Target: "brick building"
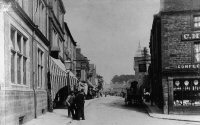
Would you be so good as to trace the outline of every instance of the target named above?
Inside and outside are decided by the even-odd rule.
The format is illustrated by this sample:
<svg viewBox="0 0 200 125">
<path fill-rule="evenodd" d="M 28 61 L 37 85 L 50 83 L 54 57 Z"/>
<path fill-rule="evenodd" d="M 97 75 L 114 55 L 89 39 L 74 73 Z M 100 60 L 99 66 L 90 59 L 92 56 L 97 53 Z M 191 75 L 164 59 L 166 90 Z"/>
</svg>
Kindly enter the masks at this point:
<svg viewBox="0 0 200 125">
<path fill-rule="evenodd" d="M 184 0 L 162 0 L 160 12 L 156 16 L 155 14 L 151 32 L 150 44 L 151 58 L 151 71 L 150 71 L 152 78 L 152 89 L 154 97 L 154 101 L 161 107 L 166 114 L 171 113 L 183 114 L 186 113 L 200 113 L 200 81 L 199 77 L 200 69 L 199 71 L 200 55 L 200 41 L 199 37 L 200 25 L 200 0 L 192 0 L 188 1 Z"/>
</svg>

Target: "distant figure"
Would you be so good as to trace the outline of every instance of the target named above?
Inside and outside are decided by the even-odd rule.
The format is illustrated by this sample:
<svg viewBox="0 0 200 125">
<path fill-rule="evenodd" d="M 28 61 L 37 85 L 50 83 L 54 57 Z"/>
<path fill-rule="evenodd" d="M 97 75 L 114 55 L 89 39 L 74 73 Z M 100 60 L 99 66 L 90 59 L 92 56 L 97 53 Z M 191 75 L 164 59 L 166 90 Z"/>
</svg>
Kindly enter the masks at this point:
<svg viewBox="0 0 200 125">
<path fill-rule="evenodd" d="M 80 120 L 81 117 L 83 121 L 84 119 L 85 121 L 84 110 L 84 106 L 85 100 L 84 89 L 80 89 L 82 90 L 77 94 L 75 98 L 75 102 L 77 110 L 77 120 Z"/>
<path fill-rule="evenodd" d="M 67 98 L 66 101 L 68 108 L 68 117 L 71 117 L 71 114 L 73 119 L 75 116 L 75 97 L 74 92 L 70 92 L 70 93 Z"/>
</svg>

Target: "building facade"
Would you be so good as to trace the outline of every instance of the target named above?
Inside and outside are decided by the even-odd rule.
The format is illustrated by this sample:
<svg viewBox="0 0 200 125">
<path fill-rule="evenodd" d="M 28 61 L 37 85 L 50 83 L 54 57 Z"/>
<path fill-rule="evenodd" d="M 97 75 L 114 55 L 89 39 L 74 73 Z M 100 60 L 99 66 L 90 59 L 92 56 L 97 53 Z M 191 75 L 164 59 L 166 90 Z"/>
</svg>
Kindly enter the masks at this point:
<svg viewBox="0 0 200 125">
<path fill-rule="evenodd" d="M 13 125 L 22 124 L 46 112 L 47 110 L 52 111 L 54 104 L 60 104 L 74 87 L 75 83 L 77 83 L 77 79 L 73 72 L 67 70 L 65 63 L 69 56 L 70 60 L 75 60 L 76 54 L 76 43 L 74 42 L 69 30 L 66 32 L 64 21 L 65 8 L 61 0 L 2 0 L 0 3 L 0 15 L 1 57 L 0 64 L 3 68 L 0 74 L 0 98 L 2 103 L 0 103 L 0 125 L 7 125 L 5 124 Z M 69 43 L 69 38 L 71 43 L 69 48 L 66 48 L 65 43 Z M 76 71 L 74 62 L 72 69 Z M 71 51 L 69 53 L 65 53 L 66 49 Z"/>
<path fill-rule="evenodd" d="M 1 76 L 1 86 L 0 90 L 1 94 L 1 102 L 3 102 L 0 107 L 1 111 L 0 122 L 1 125 L 8 124 L 21 124 L 42 114 L 46 112 L 47 108 L 47 93 L 46 88 L 47 84 L 47 80 L 45 76 L 47 75 L 48 54 L 49 54 L 48 48 L 49 44 L 48 25 L 48 17 L 47 0 L 39 0 L 35 1 L 27 0 L 4 0 L 0 2 L 5 8 L 0 10 L 0 20 L 1 42 L 2 46 L 1 51 L 3 52 L 1 62 L 1 66 L 4 67 Z"/>
<path fill-rule="evenodd" d="M 76 48 L 77 44 L 74 40 L 68 26 L 66 22 L 64 23 L 65 27 L 65 36 L 64 51 L 64 57 L 65 63 L 70 63 L 70 67 L 69 68 L 75 76 L 76 74 Z"/>
<path fill-rule="evenodd" d="M 97 79 L 96 66 L 93 64 L 89 64 L 89 80 L 95 88 L 96 85 L 97 87 L 97 82 L 96 84 Z"/>
<path fill-rule="evenodd" d="M 88 79 L 89 69 L 89 59 L 88 61 L 87 57 L 84 56 L 81 52 L 81 48 L 76 48 L 76 69 L 77 77 L 79 80 L 80 81 L 85 81 L 85 83 Z"/>
<path fill-rule="evenodd" d="M 135 55 L 134 60 L 134 64 L 133 68 L 134 66 L 135 76 L 135 80 L 138 81 L 138 87 L 143 87 L 146 81 L 145 80 L 147 79 L 148 71 L 149 66 L 151 61 L 150 58 L 150 56 L 147 51 L 149 50 L 145 50 L 146 52 L 144 55 L 144 51 L 141 47 L 139 43 L 138 49 Z"/>
<path fill-rule="evenodd" d="M 157 102 L 166 114 L 177 113 L 177 114 L 192 113 L 199 113 L 200 109 L 200 83 L 199 70 L 200 56 L 199 54 L 200 50 L 199 48 L 200 44 L 199 40 L 200 18 L 199 13 L 200 15 L 200 2 L 196 0 L 187 1 L 181 0 L 161 0 L 161 9 L 159 14 L 155 15 L 152 27 L 150 44 L 152 59 L 151 71 L 152 77 L 152 90 L 157 94 L 163 96 L 156 99 L 154 97 L 156 104 Z M 160 102 L 157 100 L 160 98 Z"/>
<path fill-rule="evenodd" d="M 49 72 L 48 93 L 48 100 L 49 104 L 48 107 L 50 111 L 57 107 L 64 106 L 64 103 L 70 91 L 73 91 L 75 87 L 78 80 L 75 75 L 75 67 L 76 63 L 74 62 L 76 55 L 75 53 L 76 43 L 73 39 L 66 22 L 65 24 L 64 20 L 65 8 L 63 4 L 62 0 L 49 0 L 49 35 L 50 43 L 49 50 L 50 54 L 49 61 Z"/>
</svg>

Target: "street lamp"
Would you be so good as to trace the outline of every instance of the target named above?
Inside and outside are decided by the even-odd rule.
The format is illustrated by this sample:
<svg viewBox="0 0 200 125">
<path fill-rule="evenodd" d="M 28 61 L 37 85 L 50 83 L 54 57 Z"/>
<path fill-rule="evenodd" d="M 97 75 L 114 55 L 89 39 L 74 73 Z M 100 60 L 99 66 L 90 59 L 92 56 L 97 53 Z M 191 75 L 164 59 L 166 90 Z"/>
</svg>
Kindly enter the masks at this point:
<svg viewBox="0 0 200 125">
<path fill-rule="evenodd" d="M 71 66 L 72 68 L 72 61 L 68 60 L 66 60 L 65 62 L 64 60 L 65 67 L 67 71 L 71 71 L 72 70 Z"/>
<path fill-rule="evenodd" d="M 70 71 L 72 70 L 71 67 L 72 62 L 69 60 L 65 60 L 64 63 L 66 71 L 68 71 L 67 74 L 68 75 L 67 78 L 67 82 L 68 92 L 68 96 L 70 92 L 70 86 L 71 88 L 70 83 Z"/>
</svg>

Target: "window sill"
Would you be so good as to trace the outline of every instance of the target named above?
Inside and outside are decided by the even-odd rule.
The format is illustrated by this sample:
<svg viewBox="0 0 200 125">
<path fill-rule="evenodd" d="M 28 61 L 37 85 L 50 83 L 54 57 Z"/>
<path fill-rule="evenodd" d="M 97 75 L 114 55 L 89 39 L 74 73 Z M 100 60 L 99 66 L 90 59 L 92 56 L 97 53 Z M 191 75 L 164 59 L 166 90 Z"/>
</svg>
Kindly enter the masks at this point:
<svg viewBox="0 0 200 125">
<path fill-rule="evenodd" d="M 11 83 L 11 86 L 17 86 L 26 87 L 30 87 L 27 85 L 21 84 Z"/>
</svg>

